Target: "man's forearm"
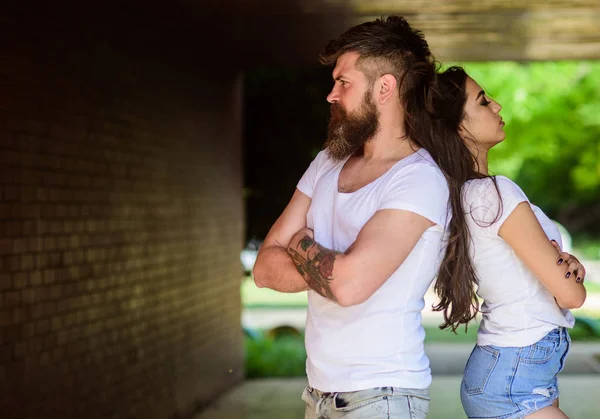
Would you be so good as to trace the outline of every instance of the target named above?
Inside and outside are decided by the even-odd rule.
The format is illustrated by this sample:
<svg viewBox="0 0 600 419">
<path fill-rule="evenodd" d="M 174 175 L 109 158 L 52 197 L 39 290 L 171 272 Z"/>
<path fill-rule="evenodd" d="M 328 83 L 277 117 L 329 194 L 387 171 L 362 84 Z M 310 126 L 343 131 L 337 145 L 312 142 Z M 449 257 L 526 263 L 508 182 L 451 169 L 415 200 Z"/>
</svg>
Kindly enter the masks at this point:
<svg viewBox="0 0 600 419">
<path fill-rule="evenodd" d="M 321 246 L 310 237 L 306 235 L 295 244 L 291 243 L 287 250 L 291 256 L 298 272 L 302 277 L 308 286 L 327 299 L 337 302 L 337 298 L 332 289 L 333 271 L 335 260 L 339 253 Z"/>
<path fill-rule="evenodd" d="M 310 289 L 304 279 L 298 272 L 292 259 L 284 247 L 276 246 L 271 246 L 260 251 L 253 269 L 254 281 L 258 287 L 263 287 L 286 293 L 292 293 L 304 291 Z"/>
</svg>

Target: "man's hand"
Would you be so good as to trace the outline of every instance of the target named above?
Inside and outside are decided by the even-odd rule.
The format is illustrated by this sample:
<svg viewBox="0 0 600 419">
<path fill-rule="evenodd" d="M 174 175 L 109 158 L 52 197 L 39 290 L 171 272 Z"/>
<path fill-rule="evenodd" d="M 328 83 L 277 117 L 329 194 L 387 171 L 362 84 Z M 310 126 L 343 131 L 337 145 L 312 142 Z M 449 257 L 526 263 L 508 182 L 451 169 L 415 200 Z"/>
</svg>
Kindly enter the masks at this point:
<svg viewBox="0 0 600 419">
<path fill-rule="evenodd" d="M 566 263 L 568 267 L 565 277 L 569 278 L 573 275 L 576 279 L 576 283 L 583 283 L 585 278 L 586 272 L 585 268 L 576 257 L 566 252 L 563 252 L 556 241 L 552 240 L 550 241 L 556 249 L 559 255 L 557 262 L 558 265 L 563 265 L 561 264 Z"/>
</svg>

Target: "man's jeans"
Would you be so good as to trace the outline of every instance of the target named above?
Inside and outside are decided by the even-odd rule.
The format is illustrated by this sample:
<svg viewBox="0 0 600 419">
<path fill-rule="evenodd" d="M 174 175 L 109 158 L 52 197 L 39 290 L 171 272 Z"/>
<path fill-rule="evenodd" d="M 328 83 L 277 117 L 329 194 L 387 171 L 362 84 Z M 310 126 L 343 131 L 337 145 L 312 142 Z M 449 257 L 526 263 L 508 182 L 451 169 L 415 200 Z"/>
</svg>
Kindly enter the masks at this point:
<svg viewBox="0 0 600 419">
<path fill-rule="evenodd" d="M 417 389 L 408 389 L 393 387 L 381 387 L 352 392 L 342 392 L 324 393 L 307 386 L 302 394 L 302 398 L 306 404 L 305 419 L 335 419 L 339 418 L 350 419 L 423 419 L 427 416 L 429 405 L 429 393 L 428 389 L 421 390 Z"/>
</svg>

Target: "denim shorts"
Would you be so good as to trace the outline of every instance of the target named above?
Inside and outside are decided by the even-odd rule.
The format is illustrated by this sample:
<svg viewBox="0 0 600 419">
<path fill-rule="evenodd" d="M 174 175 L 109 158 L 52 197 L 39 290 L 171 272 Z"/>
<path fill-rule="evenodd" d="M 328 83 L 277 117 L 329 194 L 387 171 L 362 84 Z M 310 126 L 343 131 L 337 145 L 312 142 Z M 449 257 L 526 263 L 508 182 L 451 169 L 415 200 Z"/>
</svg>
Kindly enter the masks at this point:
<svg viewBox="0 0 600 419">
<path fill-rule="evenodd" d="M 476 346 L 469 357 L 461 385 L 461 399 L 463 407 L 469 419 L 518 419 L 549 406 L 558 398 L 557 374 L 563 369 L 570 345 L 570 338 L 566 329 L 561 327 L 551 331 L 539 341 L 529 346 L 521 347 Z"/>
<path fill-rule="evenodd" d="M 380 387 L 351 392 L 342 392 L 324 393 L 307 385 L 301 397 L 306 402 L 305 419 L 426 419 L 429 407 L 429 389 L 406 389 L 394 387 Z"/>
</svg>

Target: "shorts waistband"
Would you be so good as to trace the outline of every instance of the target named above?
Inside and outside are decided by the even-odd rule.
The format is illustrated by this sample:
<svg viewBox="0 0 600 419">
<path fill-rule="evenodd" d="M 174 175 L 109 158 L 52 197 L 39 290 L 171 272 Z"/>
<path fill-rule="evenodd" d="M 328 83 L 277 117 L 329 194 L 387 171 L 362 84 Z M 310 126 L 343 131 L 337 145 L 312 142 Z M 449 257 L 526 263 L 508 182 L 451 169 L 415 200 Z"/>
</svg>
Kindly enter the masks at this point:
<svg viewBox="0 0 600 419">
<path fill-rule="evenodd" d="M 351 392 L 323 392 L 310 386 L 307 386 L 307 392 L 316 394 L 320 398 L 324 398 L 332 396 L 336 394 L 353 393 L 358 393 L 362 392 L 369 393 L 370 396 L 375 397 L 384 395 L 409 396 L 417 396 L 429 399 L 429 389 L 412 389 L 397 387 L 379 387 Z"/>
</svg>

